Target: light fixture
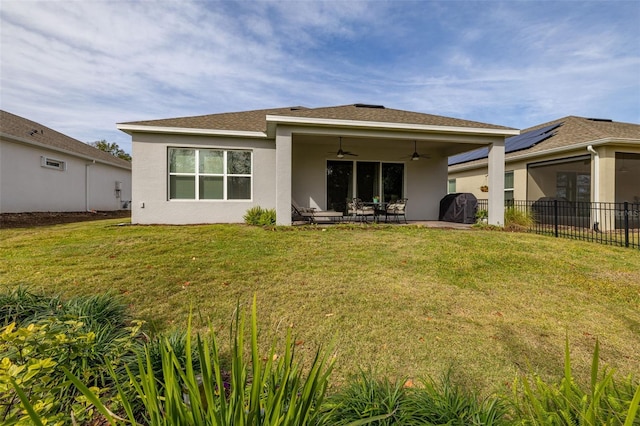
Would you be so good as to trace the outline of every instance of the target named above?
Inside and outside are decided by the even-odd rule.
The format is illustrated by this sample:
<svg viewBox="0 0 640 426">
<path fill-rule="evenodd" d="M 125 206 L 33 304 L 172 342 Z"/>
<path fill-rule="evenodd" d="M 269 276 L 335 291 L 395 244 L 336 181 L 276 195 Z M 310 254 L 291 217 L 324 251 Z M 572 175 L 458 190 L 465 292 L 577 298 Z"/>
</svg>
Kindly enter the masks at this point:
<svg viewBox="0 0 640 426">
<path fill-rule="evenodd" d="M 412 162 L 413 161 L 416 161 L 420 159 L 420 155 L 417 152 L 417 143 L 414 139 L 414 151 L 411 157 Z"/>
<path fill-rule="evenodd" d="M 342 137 L 339 137 L 339 149 L 336 154 L 336 157 L 342 159 L 340 158 L 344 158 L 346 156 L 356 156 L 358 155 L 348 151 L 343 151 L 342 146 Z"/>
</svg>

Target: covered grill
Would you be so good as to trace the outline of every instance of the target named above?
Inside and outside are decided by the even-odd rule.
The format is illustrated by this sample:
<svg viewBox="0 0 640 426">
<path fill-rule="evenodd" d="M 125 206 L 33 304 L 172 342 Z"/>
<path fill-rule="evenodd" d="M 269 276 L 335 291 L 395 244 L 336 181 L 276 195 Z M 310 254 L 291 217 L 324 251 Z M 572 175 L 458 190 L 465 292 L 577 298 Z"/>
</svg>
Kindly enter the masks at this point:
<svg viewBox="0 0 640 426">
<path fill-rule="evenodd" d="M 476 197 L 470 193 L 453 193 L 447 195 L 440 201 L 439 220 L 443 221 L 468 224 L 473 224 L 476 220 L 476 215 L 478 203 Z"/>
</svg>

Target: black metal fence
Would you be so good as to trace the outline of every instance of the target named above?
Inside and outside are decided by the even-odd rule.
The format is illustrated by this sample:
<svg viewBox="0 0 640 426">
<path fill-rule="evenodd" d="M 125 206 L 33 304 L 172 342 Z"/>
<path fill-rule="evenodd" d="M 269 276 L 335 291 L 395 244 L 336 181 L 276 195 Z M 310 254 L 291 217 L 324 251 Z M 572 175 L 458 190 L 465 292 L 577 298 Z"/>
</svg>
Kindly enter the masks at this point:
<svg viewBox="0 0 640 426">
<path fill-rule="evenodd" d="M 640 248 L 640 203 L 607 203 L 575 202 L 553 199 L 542 199 L 535 201 L 506 200 L 505 205 L 505 221 L 524 222 L 530 232 L 558 237 L 597 242 L 604 244 L 626 247 Z M 488 212 L 488 200 L 482 198 L 478 203 L 478 212 Z M 522 219 L 531 218 L 529 225 Z"/>
</svg>

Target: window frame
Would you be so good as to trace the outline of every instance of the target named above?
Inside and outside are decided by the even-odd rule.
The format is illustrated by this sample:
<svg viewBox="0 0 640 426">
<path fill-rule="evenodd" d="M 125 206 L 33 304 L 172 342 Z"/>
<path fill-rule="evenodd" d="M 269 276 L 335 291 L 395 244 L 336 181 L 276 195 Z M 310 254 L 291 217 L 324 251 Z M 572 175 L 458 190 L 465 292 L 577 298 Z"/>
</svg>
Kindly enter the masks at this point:
<svg viewBox="0 0 640 426">
<path fill-rule="evenodd" d="M 508 170 L 510 171 L 505 171 L 505 180 L 504 195 L 505 193 L 504 199 L 507 200 L 514 200 L 515 193 L 514 188 L 515 190 L 515 175 L 513 170 Z M 509 174 L 511 175 L 511 186 L 509 187 L 506 186 L 507 178 L 508 173 Z M 509 198 L 507 197 L 507 193 L 511 192 L 511 197 Z"/>
<path fill-rule="evenodd" d="M 457 182 L 456 178 L 450 178 L 449 180 L 448 178 L 447 189 L 447 193 L 449 194 L 456 193 L 457 191 Z M 452 185 L 453 187 L 453 191 L 451 191 Z"/>
<path fill-rule="evenodd" d="M 45 156 L 41 156 L 41 167 L 54 170 L 62 171 L 66 171 L 66 161 L 60 160 Z M 56 164 L 51 164 L 53 163 L 58 163 Z"/>
<path fill-rule="evenodd" d="M 197 147 L 171 146 L 167 148 L 167 167 L 166 171 L 167 179 L 167 200 L 171 202 L 188 202 L 192 201 L 205 202 L 249 202 L 253 201 L 253 177 L 254 173 L 253 164 L 254 160 L 253 151 L 249 149 L 233 149 L 213 147 L 201 148 L 203 147 Z M 194 198 L 171 198 L 171 176 L 186 176 L 194 178 Z M 193 172 L 171 172 L 171 150 L 185 150 L 194 151 Z M 215 151 L 222 152 L 222 173 L 212 173 L 200 172 L 200 156 L 202 151 Z M 200 177 L 222 177 L 222 198 L 200 198 Z M 250 155 L 249 173 L 229 173 L 228 168 L 228 162 L 229 152 L 244 152 Z M 249 178 L 249 198 L 229 198 L 229 184 L 230 178 Z"/>
</svg>

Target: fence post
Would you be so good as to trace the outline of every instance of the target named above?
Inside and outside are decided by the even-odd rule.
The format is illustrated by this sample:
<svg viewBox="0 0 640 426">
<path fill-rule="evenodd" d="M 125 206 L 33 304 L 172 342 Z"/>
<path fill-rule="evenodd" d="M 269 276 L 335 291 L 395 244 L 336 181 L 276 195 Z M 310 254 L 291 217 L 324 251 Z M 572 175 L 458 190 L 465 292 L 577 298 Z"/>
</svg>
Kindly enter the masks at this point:
<svg viewBox="0 0 640 426">
<path fill-rule="evenodd" d="M 554 231 L 556 239 L 559 235 L 558 228 L 558 200 L 556 199 L 557 200 L 553 200 L 554 210 Z"/>
<path fill-rule="evenodd" d="M 624 227 L 625 243 L 625 247 L 629 247 L 629 203 L 625 201 L 624 204 Z"/>
</svg>

